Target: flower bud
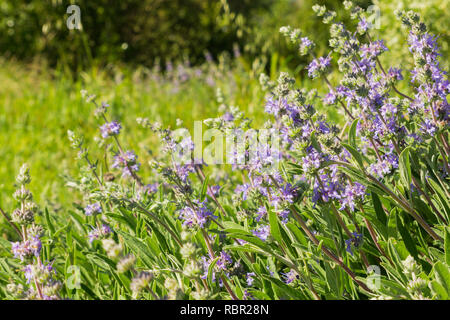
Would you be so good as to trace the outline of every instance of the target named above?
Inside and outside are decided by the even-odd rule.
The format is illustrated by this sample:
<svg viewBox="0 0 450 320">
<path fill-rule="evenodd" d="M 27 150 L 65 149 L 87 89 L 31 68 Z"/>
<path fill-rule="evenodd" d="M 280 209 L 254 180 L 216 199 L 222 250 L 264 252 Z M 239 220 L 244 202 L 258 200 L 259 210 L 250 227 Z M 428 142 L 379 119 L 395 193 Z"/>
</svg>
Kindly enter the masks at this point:
<svg viewBox="0 0 450 320">
<path fill-rule="evenodd" d="M 117 264 L 117 270 L 119 273 L 123 273 L 131 269 L 135 263 L 136 259 L 135 256 L 130 254 L 122 258 Z"/>
<path fill-rule="evenodd" d="M 14 199 L 18 200 L 16 201 L 21 201 L 32 200 L 32 194 L 29 190 L 24 188 L 23 185 L 22 186 L 20 189 L 16 190 L 14 194 L 13 195 Z"/>
<path fill-rule="evenodd" d="M 103 239 L 102 242 L 103 247 L 107 254 L 109 258 L 116 258 L 120 255 L 122 251 L 122 247 L 120 243 L 118 245 L 114 240 L 110 239 Z"/>
<path fill-rule="evenodd" d="M 29 210 L 28 210 L 24 208 L 22 211 L 22 209 L 18 209 L 14 210 L 11 216 L 12 217 L 12 221 L 21 225 L 25 225 L 30 224 L 34 221 L 34 215 L 33 211 Z"/>
<path fill-rule="evenodd" d="M 28 164 L 23 164 L 16 179 L 16 182 L 20 185 L 25 185 L 30 183 L 31 182 L 31 178 L 29 174 L 29 169 L 27 165 Z"/>
<path fill-rule="evenodd" d="M 130 288 L 133 293 L 133 297 L 136 298 L 140 293 L 140 292 L 148 286 L 153 277 L 153 275 L 149 272 L 147 272 L 143 271 L 145 272 L 140 272 L 137 276 L 132 279 L 130 286 Z"/>
</svg>

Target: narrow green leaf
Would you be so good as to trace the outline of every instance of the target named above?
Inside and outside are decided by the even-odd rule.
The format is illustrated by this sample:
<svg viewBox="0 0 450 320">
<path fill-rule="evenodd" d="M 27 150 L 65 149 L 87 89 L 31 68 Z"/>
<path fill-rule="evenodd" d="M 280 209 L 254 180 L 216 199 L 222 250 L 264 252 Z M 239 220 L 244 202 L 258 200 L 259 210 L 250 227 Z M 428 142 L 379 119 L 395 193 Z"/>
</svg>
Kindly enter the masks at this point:
<svg viewBox="0 0 450 320">
<path fill-rule="evenodd" d="M 288 222 L 286 225 L 289 230 L 294 234 L 296 239 L 301 245 L 306 246 L 308 242 L 307 241 L 301 230 L 296 225 L 291 222 Z"/>
<path fill-rule="evenodd" d="M 204 179 L 203 184 L 202 186 L 200 198 L 202 202 L 205 198 L 207 193 L 209 178 L 209 176 L 206 176 L 205 181 Z"/>
<path fill-rule="evenodd" d="M 126 233 L 120 230 L 117 230 L 117 233 L 120 234 L 123 238 L 125 242 L 130 248 L 136 256 L 140 258 L 148 268 L 152 268 L 153 266 L 152 262 L 153 258 L 150 253 L 148 247 L 141 240 Z"/>
<path fill-rule="evenodd" d="M 448 295 L 450 295 L 450 272 L 449 268 L 440 261 L 437 261 L 433 267 L 434 273 L 436 277 L 436 281 L 444 287 Z"/>
<path fill-rule="evenodd" d="M 214 272 L 214 268 L 220 257 L 217 257 L 211 262 L 208 268 L 208 272 L 207 279 L 209 286 L 212 286 L 213 282 L 212 281 L 212 276 Z"/>
<path fill-rule="evenodd" d="M 273 286 L 274 286 L 280 290 L 289 297 L 293 298 L 291 299 L 301 300 L 305 299 L 305 296 L 300 292 L 302 291 L 293 288 L 288 285 L 287 285 L 280 280 L 263 274 L 262 277 L 271 282 Z"/>
<path fill-rule="evenodd" d="M 446 300 L 448 299 L 448 295 L 446 290 L 440 283 L 435 280 L 434 280 L 430 282 L 432 292 L 438 296 L 437 298 L 441 300 Z"/>
<path fill-rule="evenodd" d="M 386 225 L 387 223 L 387 217 L 384 210 L 383 209 L 382 204 L 377 194 L 373 192 L 371 192 L 372 200 L 375 212 L 377 217 L 379 221 L 381 221 L 383 225 Z"/>
<path fill-rule="evenodd" d="M 46 223 L 49 229 L 51 235 L 53 235 L 55 232 L 55 228 L 52 223 L 49 215 L 48 208 L 46 207 L 44 211 L 44 212 Z"/>
<path fill-rule="evenodd" d="M 450 268 L 450 233 L 448 229 L 449 228 L 445 228 L 445 237 L 444 241 L 445 255 L 445 261 L 448 267 Z"/>
<path fill-rule="evenodd" d="M 357 162 L 360 168 L 364 168 L 363 163 L 363 158 L 359 152 L 354 147 L 350 145 L 345 143 L 341 143 L 353 157 Z"/>
<path fill-rule="evenodd" d="M 416 246 L 409 233 L 409 232 L 403 224 L 402 222 L 399 214 L 396 215 L 396 220 L 397 228 L 402 237 L 403 240 L 405 244 L 406 249 L 409 251 L 414 258 L 418 258 L 418 252 Z"/>
<path fill-rule="evenodd" d="M 356 148 L 356 130 L 359 119 L 355 119 L 352 123 L 348 133 L 348 141 L 351 146 Z"/>
<path fill-rule="evenodd" d="M 282 239 L 278 222 L 278 218 L 276 213 L 271 210 L 269 210 L 268 214 L 270 226 L 270 232 L 274 239 L 281 245 L 283 244 L 283 240 Z"/>
<path fill-rule="evenodd" d="M 399 159 L 399 167 L 400 177 L 404 183 L 406 188 L 409 190 L 409 185 L 410 187 L 412 177 L 410 163 L 409 155 L 410 151 L 410 147 L 406 147 L 401 153 Z"/>
</svg>

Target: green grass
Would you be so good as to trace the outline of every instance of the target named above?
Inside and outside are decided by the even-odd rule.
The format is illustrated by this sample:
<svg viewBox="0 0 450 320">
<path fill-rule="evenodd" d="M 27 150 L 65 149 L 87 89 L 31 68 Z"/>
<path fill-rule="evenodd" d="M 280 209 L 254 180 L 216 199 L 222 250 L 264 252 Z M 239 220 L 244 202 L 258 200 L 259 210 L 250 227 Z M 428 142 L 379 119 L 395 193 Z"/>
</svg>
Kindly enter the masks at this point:
<svg viewBox="0 0 450 320">
<path fill-rule="evenodd" d="M 136 129 L 136 117 L 147 117 L 153 121 L 157 120 L 166 125 L 174 126 L 177 118 L 183 119 L 185 126 L 190 129 L 194 121 L 217 116 L 216 87 L 221 88 L 231 105 L 238 105 L 253 117 L 263 112 L 263 95 L 256 80 L 250 79 L 240 67 L 217 77 L 215 87 L 208 86 L 203 79 L 193 79 L 179 86 L 177 92 L 174 83 L 162 83 L 145 76 L 144 70 L 139 69 L 131 72 L 124 69 L 105 72 L 94 69 L 82 74 L 75 80 L 56 72 L 52 74 L 35 64 L 25 66 L 3 61 L 0 65 L 0 79 L 2 86 L 0 93 L 0 153 L 1 157 L 0 176 L 0 203 L 7 208 L 14 188 L 14 178 L 18 169 L 22 163 L 26 162 L 30 165 L 34 179 L 31 186 L 38 202 L 56 209 L 77 199 L 63 185 L 62 174 L 73 174 L 78 171 L 75 151 L 70 147 L 67 137 L 67 129 L 83 134 L 92 146 L 92 152 L 96 152 L 94 137 L 99 134 L 98 126 L 102 123 L 93 116 L 93 105 L 85 102 L 80 93 L 82 89 L 98 96 L 98 101 L 107 101 L 111 106 L 111 116 L 122 123 L 127 147 L 136 149 L 143 164 L 146 165 L 150 153 L 158 152 L 159 145 L 156 138 L 143 129 Z"/>
</svg>

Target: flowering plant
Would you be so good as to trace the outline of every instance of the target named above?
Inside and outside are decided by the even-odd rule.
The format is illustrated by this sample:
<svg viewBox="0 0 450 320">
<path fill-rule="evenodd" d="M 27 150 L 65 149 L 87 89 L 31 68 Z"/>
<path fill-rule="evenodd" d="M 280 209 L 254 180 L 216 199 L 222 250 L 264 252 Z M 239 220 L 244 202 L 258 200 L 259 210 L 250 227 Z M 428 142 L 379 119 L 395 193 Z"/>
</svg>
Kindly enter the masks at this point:
<svg viewBox="0 0 450 320">
<path fill-rule="evenodd" d="M 398 12 L 397 16 L 408 32 L 408 45 L 415 61 L 414 70 L 401 70 L 399 65 L 386 66 L 382 56 L 388 49 L 381 39 L 371 39 L 371 26 L 363 10 L 348 0 L 343 3 L 355 22 L 354 31 L 337 20 L 337 14 L 323 6 L 314 6 L 314 10 L 330 28 L 330 53 L 316 58 L 314 42 L 296 28 L 284 27 L 279 31 L 299 48 L 299 54 L 312 56 L 307 68 L 309 78 L 323 81 L 325 90 L 298 89 L 294 77 L 283 71 L 276 82 L 264 74 L 260 76 L 261 86 L 267 93 L 265 107 L 268 119 L 256 141 L 251 121 L 239 108 L 227 105 L 224 97 L 219 94 L 221 116 L 203 122 L 217 137 L 226 136 L 229 167 L 208 162 L 196 150 L 197 142 L 177 129 L 166 128 L 146 118 L 136 119 L 142 129 L 158 136 L 162 144 L 161 153 L 147 164 L 143 164 L 135 151 L 125 148 L 122 138 L 130 129 L 111 119 L 108 103 L 98 104 L 95 96 L 84 93 L 87 100 L 95 106 L 100 136 L 97 141 L 104 151 L 103 160 L 94 161 L 83 137 L 70 130 L 68 136 L 80 162 L 80 177 L 68 177 L 67 186 L 80 192 L 82 204 L 69 211 L 71 218 L 66 235 L 54 228 L 51 218 L 46 214 L 47 237 L 58 242 L 53 254 L 68 249 L 65 264 L 56 258 L 56 274 L 67 274 L 70 262 L 80 269 L 78 287 L 66 282 L 63 286 L 53 280 L 53 269 L 45 265 L 40 257 L 44 245 L 47 260 L 52 252 L 52 243 L 42 244 L 34 220 L 35 206 L 30 203 L 31 195 L 24 187 L 30 181 L 26 168 L 22 169 L 17 181 L 20 187 L 14 195 L 21 207 L 13 212 L 11 222 L 23 240 L 10 246 L 17 263 L 29 263 L 23 271 L 30 287 L 27 291 L 16 275 L 8 287 L 10 296 L 15 298 L 174 299 L 444 299 L 450 298 L 449 163 L 449 80 L 439 64 L 438 38 L 430 34 L 416 12 Z M 328 121 L 323 108 L 341 109 L 344 126 Z"/>
</svg>

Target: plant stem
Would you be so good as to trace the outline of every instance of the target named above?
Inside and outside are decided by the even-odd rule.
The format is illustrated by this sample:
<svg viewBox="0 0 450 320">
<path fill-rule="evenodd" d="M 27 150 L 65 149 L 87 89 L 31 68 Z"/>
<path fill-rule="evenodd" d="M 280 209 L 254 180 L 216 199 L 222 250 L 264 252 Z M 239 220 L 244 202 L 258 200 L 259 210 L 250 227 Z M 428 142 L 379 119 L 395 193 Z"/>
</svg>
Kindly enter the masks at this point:
<svg viewBox="0 0 450 320">
<path fill-rule="evenodd" d="M 337 257 L 324 246 L 322 244 L 321 249 L 327 257 L 328 257 L 340 266 L 353 280 L 367 292 L 372 292 L 366 285 L 357 279 L 355 274 Z M 311 240 L 316 246 L 320 243 L 314 235 L 309 229 L 306 224 L 296 210 L 294 206 L 293 206 L 291 211 L 294 217 Z"/>
<path fill-rule="evenodd" d="M 12 226 L 19 236 L 19 237 L 23 239 L 23 236 L 18 227 L 12 222 L 8 216 L 3 210 L 0 206 L 0 211 L 1 213 L 4 217 L 7 222 Z"/>
<path fill-rule="evenodd" d="M 215 259 L 215 256 L 214 251 L 210 242 L 209 236 L 208 235 L 204 229 L 201 229 L 203 237 L 207 246 L 209 254 L 211 259 Z M 229 286 L 227 279 L 221 274 L 220 277 L 227 291 L 230 295 L 233 300 L 239 300 Z"/>
</svg>

